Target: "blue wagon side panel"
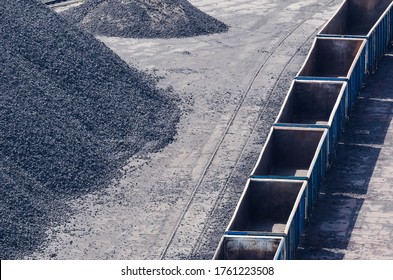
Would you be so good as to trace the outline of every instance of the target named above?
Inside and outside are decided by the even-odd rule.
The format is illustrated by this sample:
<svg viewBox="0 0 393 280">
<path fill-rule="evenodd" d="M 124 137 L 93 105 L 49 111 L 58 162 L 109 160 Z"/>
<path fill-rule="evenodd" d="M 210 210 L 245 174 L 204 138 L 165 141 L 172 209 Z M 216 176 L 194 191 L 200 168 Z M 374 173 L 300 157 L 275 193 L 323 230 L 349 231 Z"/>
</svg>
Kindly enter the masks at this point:
<svg viewBox="0 0 393 280">
<path fill-rule="evenodd" d="M 317 128 L 328 128 L 327 145 L 329 166 L 331 165 L 335 155 L 339 138 L 343 129 L 347 117 L 346 106 L 348 90 L 346 82 L 330 81 L 314 81 L 316 80 L 306 81 L 294 80 L 290 88 L 274 124 L 275 127 L 294 127 Z"/>
<path fill-rule="evenodd" d="M 295 78 L 296 80 L 333 81 L 347 81 L 348 85 L 347 106 L 347 113 L 349 116 L 356 102 L 357 97 L 366 80 L 366 61 L 367 51 L 366 47 L 367 39 L 342 38 L 321 37 L 317 37 L 314 41 L 313 47 L 310 51 L 306 60 L 301 69 Z M 315 60 L 322 59 L 319 63 L 323 63 L 333 57 L 338 57 L 337 61 L 334 63 L 342 63 L 339 59 L 342 56 L 341 51 L 337 46 L 341 47 L 343 52 L 356 52 L 356 53 L 352 60 L 346 60 L 344 65 L 335 64 L 333 69 L 327 76 L 325 72 L 317 73 L 306 69 L 313 69 L 312 65 L 318 62 Z M 341 69 L 348 69 L 347 73 L 341 73 Z M 329 51 L 329 45 L 337 47 Z M 320 53 L 325 54 L 325 56 L 317 57 Z"/>
<path fill-rule="evenodd" d="M 331 19 L 317 35 L 317 37 L 346 38 L 362 38 L 367 40 L 366 53 L 366 66 L 367 74 L 371 74 L 375 72 L 379 62 L 386 52 L 392 38 L 391 29 L 391 21 L 392 17 L 391 13 L 392 5 L 391 1 L 387 0 L 379 0 L 380 2 L 378 6 L 376 1 L 369 1 L 357 2 L 357 7 L 361 12 L 360 16 L 356 17 L 352 16 L 350 4 L 356 1 L 348 0 L 343 3 L 335 14 Z M 355 29 L 357 28 L 348 28 L 348 26 L 357 26 L 360 22 L 360 18 L 362 24 L 366 23 L 367 28 Z"/>
<path fill-rule="evenodd" d="M 359 94 L 368 76 L 376 71 L 379 62 L 393 42 L 393 0 L 346 0 L 331 19 L 317 35 L 305 62 L 293 81 L 291 89 L 296 82 L 327 83 L 342 83 L 345 87 L 341 99 L 337 101 L 335 109 L 328 123 L 279 122 L 285 103 L 292 97 L 288 94 L 278 117 L 270 132 L 237 206 L 234 214 L 216 251 L 214 259 L 249 259 L 268 255 L 268 259 L 295 259 L 296 250 L 303 232 L 305 224 L 310 216 L 317 201 L 321 185 L 326 175 L 326 171 L 333 162 L 341 132 L 355 105 Z M 266 195 L 263 201 L 254 201 L 260 197 L 254 193 L 249 194 L 250 183 L 266 185 L 272 195 Z M 281 195 L 279 191 L 286 183 L 293 187 L 289 194 Z M 321 134 L 317 140 L 315 135 L 304 133 L 300 138 L 298 132 L 303 131 L 319 131 Z M 292 207 L 289 215 L 275 216 L 284 207 Z M 290 202 L 284 200 L 285 206 L 276 206 L 282 197 L 291 198 Z M 245 243 L 254 241 L 256 252 Z M 261 208 L 262 205 L 277 209 L 272 211 Z M 292 191 L 298 191 L 295 202 Z M 285 225 L 280 219 L 287 216 Z M 265 222 L 274 224 L 266 226 Z M 247 204 L 255 206 L 247 208 Z M 227 246 L 231 241 L 233 245 Z"/>
<path fill-rule="evenodd" d="M 225 232 L 227 236 L 266 236 L 284 237 L 287 258 L 294 259 L 301 236 L 304 230 L 306 206 L 307 181 L 287 180 L 249 179 L 234 214 Z M 285 224 L 281 224 L 285 220 Z"/>
</svg>

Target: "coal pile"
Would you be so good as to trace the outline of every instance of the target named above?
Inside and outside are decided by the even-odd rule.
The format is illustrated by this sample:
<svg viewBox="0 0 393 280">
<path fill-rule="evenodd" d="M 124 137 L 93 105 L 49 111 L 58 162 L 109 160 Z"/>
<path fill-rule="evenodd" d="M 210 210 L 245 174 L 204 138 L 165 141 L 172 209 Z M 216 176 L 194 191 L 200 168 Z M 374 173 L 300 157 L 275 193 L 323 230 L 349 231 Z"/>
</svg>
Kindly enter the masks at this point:
<svg viewBox="0 0 393 280">
<path fill-rule="evenodd" d="M 82 195 L 107 185 L 128 158 L 136 153 L 151 152 L 162 148 L 173 140 L 180 112 L 168 93 L 157 89 L 148 76 L 130 67 L 109 49 L 91 35 L 81 32 L 37 0 L 4 0 L 0 6 L 0 186 L 0 259 L 20 258 L 37 249 L 45 238 L 45 230 L 60 221 L 67 211 L 64 205 L 68 199 Z"/>
<path fill-rule="evenodd" d="M 212 17 L 204 13 L 185 0 L 86 0 L 84 4 L 71 9 L 61 14 L 72 23 L 78 25 L 88 31 L 96 35 L 132 38 L 173 38 L 205 35 L 227 31 L 228 27 L 223 23 Z"/>
</svg>

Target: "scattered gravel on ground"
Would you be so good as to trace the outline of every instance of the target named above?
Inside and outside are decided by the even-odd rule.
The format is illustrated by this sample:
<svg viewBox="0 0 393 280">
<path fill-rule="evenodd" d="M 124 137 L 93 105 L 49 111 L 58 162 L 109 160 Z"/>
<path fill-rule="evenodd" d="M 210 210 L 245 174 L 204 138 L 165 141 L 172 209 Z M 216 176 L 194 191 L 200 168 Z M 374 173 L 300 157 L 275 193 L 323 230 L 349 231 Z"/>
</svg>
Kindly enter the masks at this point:
<svg viewBox="0 0 393 280">
<path fill-rule="evenodd" d="M 186 37 L 223 32 L 227 31 L 228 27 L 223 23 L 204 13 L 185 0 L 86 0 L 84 4 L 65 11 L 62 15 L 72 23 L 76 24 L 95 35 L 99 35 L 115 37 L 138 38 L 169 38 Z"/>
<path fill-rule="evenodd" d="M 65 218 L 67 211 L 66 202 L 70 199 L 98 189 L 111 181 L 128 158 L 135 154 L 159 150 L 172 141 L 175 134 L 180 112 L 169 93 L 157 89 L 152 78 L 130 67 L 102 43 L 68 23 L 49 8 L 35 0 L 16 1 L 12 0 L 3 0 L 0 9 L 0 184 L 0 259 L 20 258 L 37 249 L 46 238 L 45 230 Z"/>
</svg>

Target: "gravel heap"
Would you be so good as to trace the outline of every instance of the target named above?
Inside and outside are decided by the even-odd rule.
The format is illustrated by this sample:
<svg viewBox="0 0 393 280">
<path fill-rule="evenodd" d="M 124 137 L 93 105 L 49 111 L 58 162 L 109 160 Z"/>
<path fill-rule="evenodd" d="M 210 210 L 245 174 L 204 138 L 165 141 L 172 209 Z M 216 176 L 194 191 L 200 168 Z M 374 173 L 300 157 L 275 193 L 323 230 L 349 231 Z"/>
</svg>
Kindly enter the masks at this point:
<svg viewBox="0 0 393 280">
<path fill-rule="evenodd" d="M 158 90 L 148 76 L 131 68 L 109 49 L 91 35 L 83 33 L 36 0 L 2 0 L 0 7 L 0 204 L 0 259 L 20 258 L 36 249 L 46 237 L 45 230 L 57 223 L 64 217 L 66 201 L 104 186 L 115 177 L 119 169 L 129 157 L 137 153 L 155 151 L 162 148 L 173 140 L 180 112 L 168 93 Z"/>
<path fill-rule="evenodd" d="M 204 13 L 185 0 L 86 0 L 84 4 L 66 11 L 62 14 L 71 22 L 79 26 L 96 35 L 100 35 L 116 37 L 151 38 L 169 38 L 186 37 L 209 34 L 227 31 L 228 27 L 223 23 Z"/>
</svg>

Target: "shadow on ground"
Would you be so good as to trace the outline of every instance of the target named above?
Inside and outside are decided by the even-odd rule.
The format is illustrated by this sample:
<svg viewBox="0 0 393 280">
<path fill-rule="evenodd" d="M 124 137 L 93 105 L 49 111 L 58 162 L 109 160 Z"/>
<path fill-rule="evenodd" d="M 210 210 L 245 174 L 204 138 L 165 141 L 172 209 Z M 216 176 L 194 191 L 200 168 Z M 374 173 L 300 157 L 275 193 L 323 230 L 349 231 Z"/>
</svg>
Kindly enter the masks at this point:
<svg viewBox="0 0 393 280">
<path fill-rule="evenodd" d="M 359 100 L 347 125 L 339 144 L 336 160 L 328 174 L 319 200 L 306 230 L 298 255 L 298 259 L 343 259 L 351 238 L 360 211 L 366 198 L 373 196 L 369 192 L 370 181 L 376 171 L 377 161 L 381 161 L 380 155 L 392 117 L 393 107 L 393 90 L 393 57 L 389 55 L 383 58 L 375 75 L 370 76 L 365 87 L 361 92 Z M 389 54 L 393 53 L 391 48 Z"/>
</svg>

